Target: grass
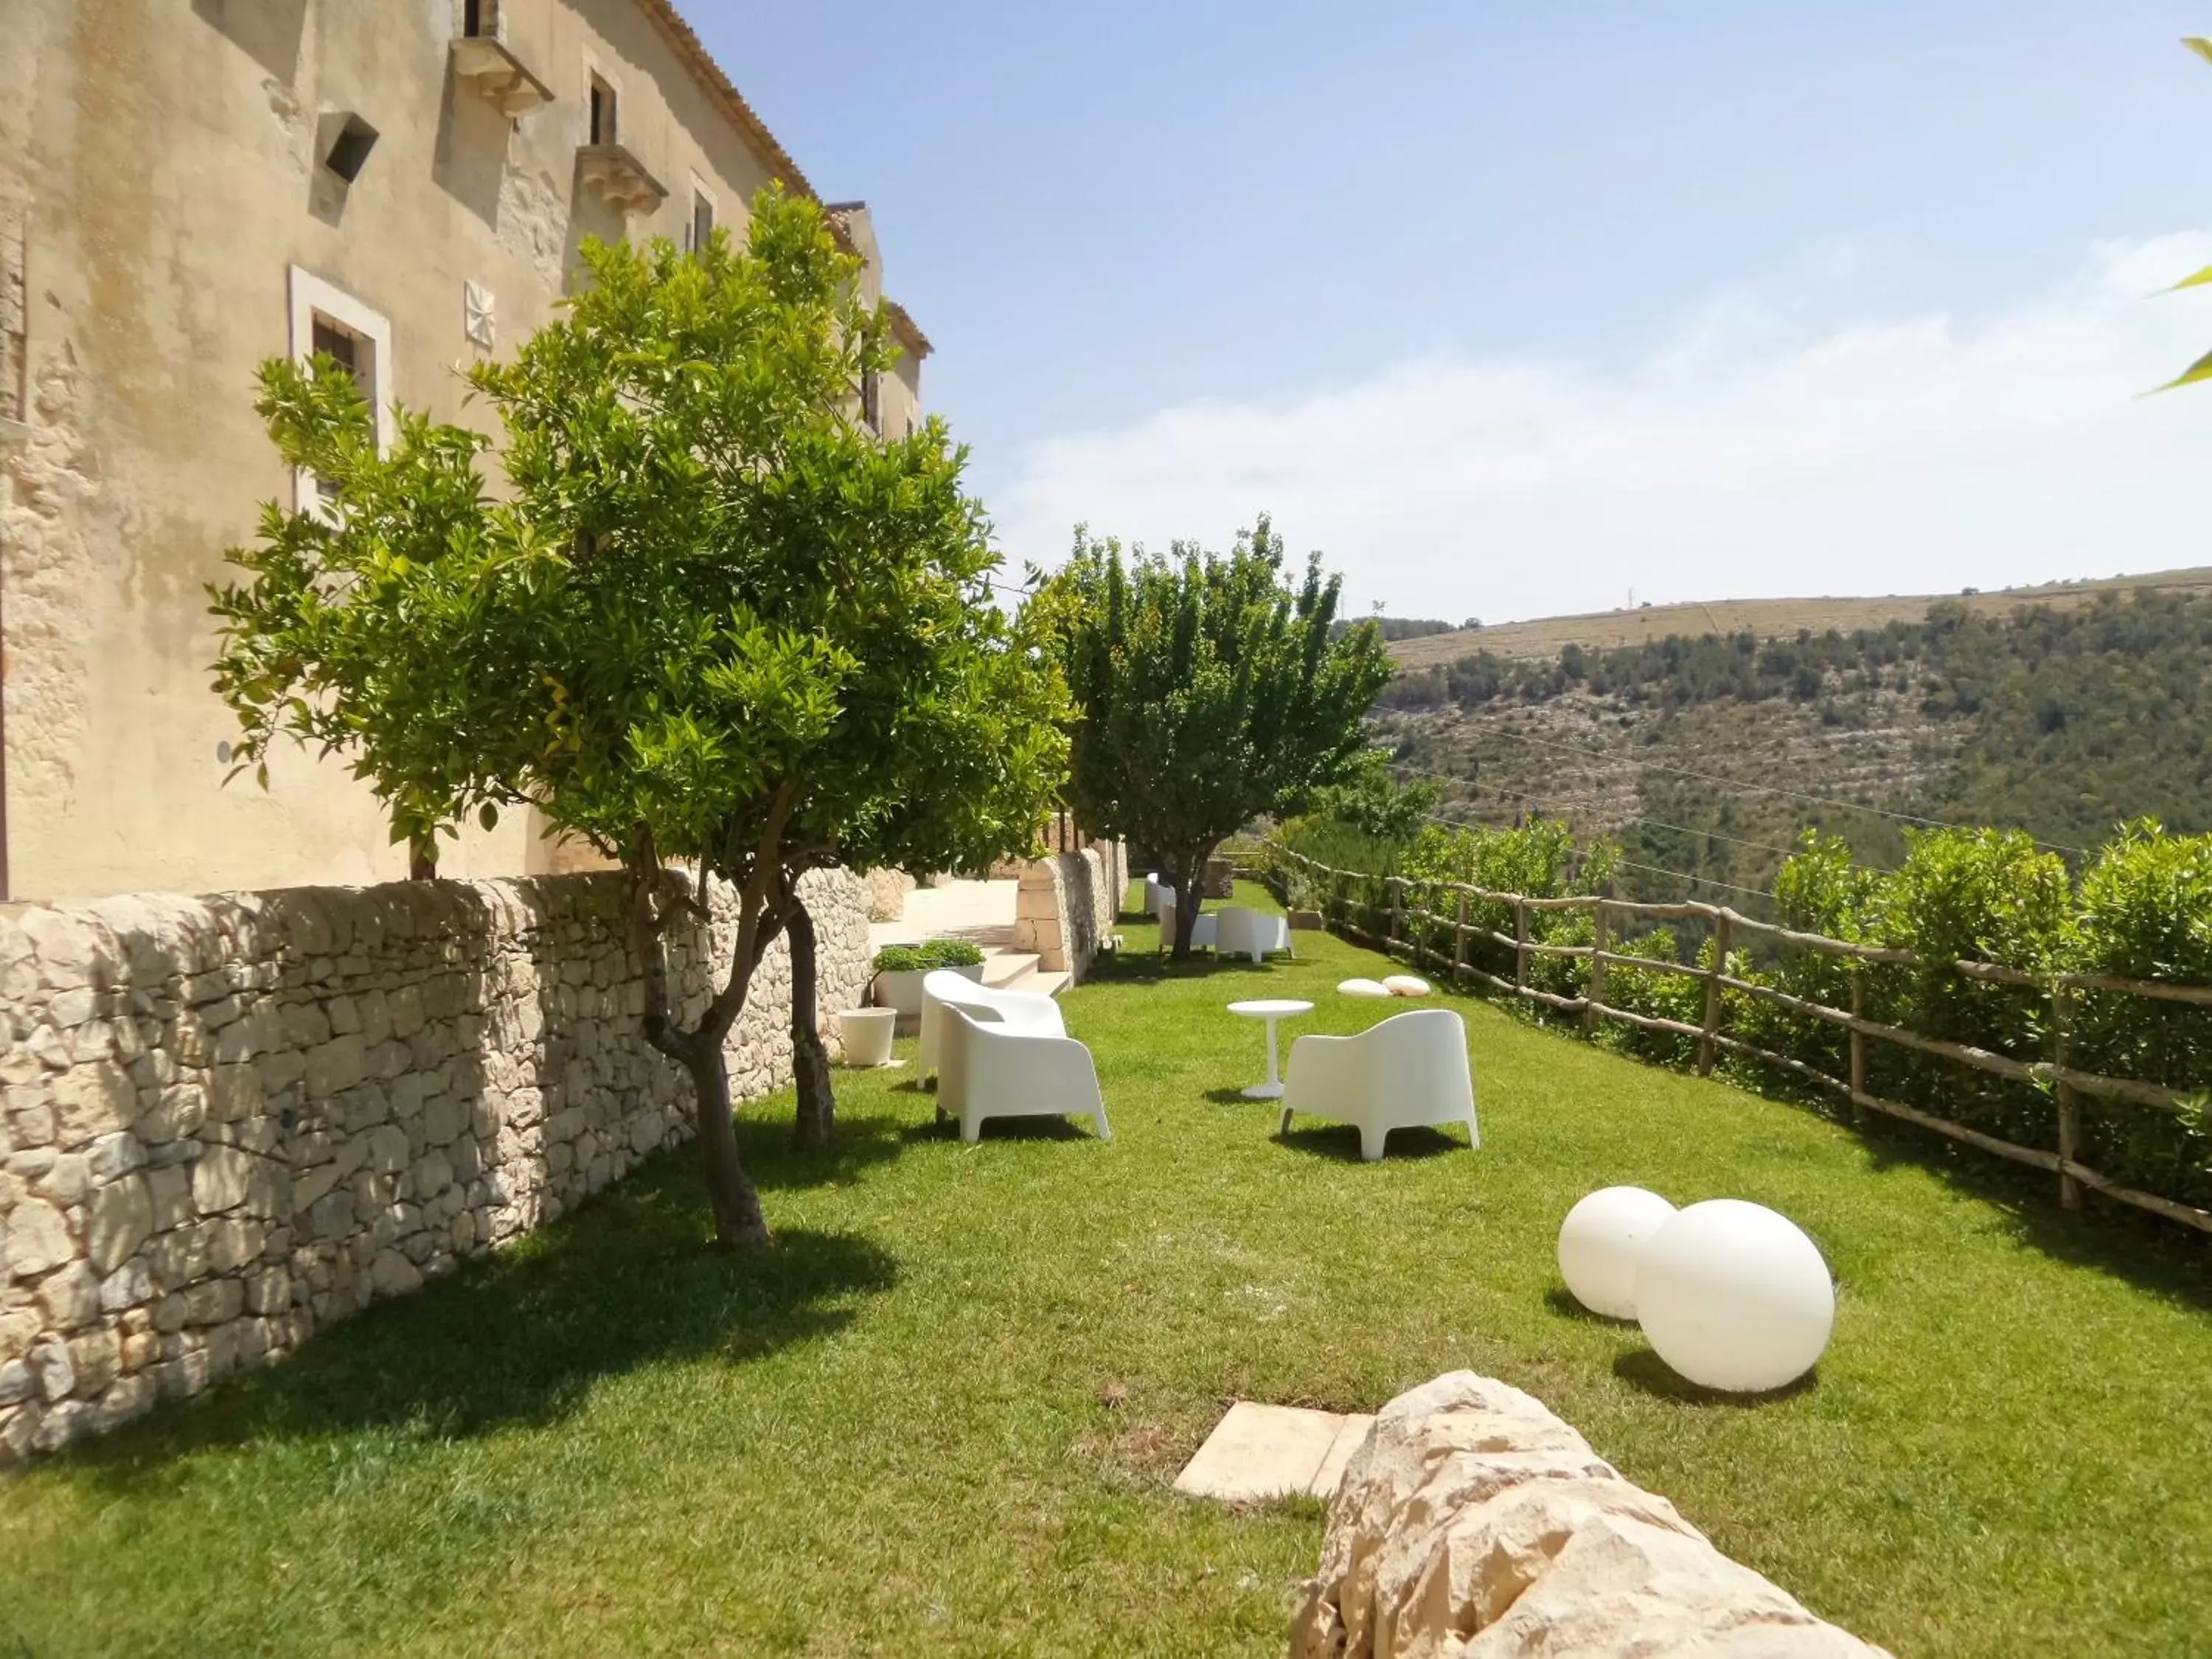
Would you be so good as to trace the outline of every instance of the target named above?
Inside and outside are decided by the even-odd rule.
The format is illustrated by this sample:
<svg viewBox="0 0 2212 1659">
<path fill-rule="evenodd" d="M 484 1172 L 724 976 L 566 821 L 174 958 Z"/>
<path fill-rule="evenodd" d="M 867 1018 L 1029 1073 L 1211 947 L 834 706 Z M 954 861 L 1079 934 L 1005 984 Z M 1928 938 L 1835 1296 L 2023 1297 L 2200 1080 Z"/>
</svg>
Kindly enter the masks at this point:
<svg viewBox="0 0 2212 1659">
<path fill-rule="evenodd" d="M 1466 1003 L 1480 1091 L 1481 1152 L 1443 1133 L 1401 1132 L 1382 1164 L 1358 1164 L 1353 1131 L 1314 1127 L 1275 1140 L 1272 1109 L 1234 1097 L 1263 1066 L 1261 1030 L 1222 1012 L 1238 996 L 1306 994 L 1319 1006 L 1296 1030 L 1355 1030 L 1385 1012 L 1328 989 L 1378 959 L 1337 940 L 1301 933 L 1297 963 L 1164 969 L 1133 921 L 1127 955 L 1066 999 L 1069 1024 L 1096 1051 L 1116 1139 L 1017 1121 L 963 1148 L 901 1073 L 840 1075 L 842 1149 L 822 1160 L 788 1151 L 788 1098 L 746 1109 L 741 1131 L 779 1239 L 757 1256 L 715 1256 L 690 1160 L 665 1159 L 519 1249 L 322 1336 L 298 1356 L 0 1485 L 0 1654 L 625 1653 L 1280 1654 L 1293 1586 L 1316 1559 L 1324 1511 L 1310 1499 L 1239 1512 L 1175 1498 L 1168 1483 L 1231 1397 L 1365 1408 L 1444 1369 L 1472 1366 L 1534 1391 L 1632 1478 L 1669 1496 L 1718 1543 L 1844 1625 L 1905 1655 L 2201 1652 L 2212 1516 L 2202 1464 L 2212 1340 L 2201 1260 L 2150 1236 L 2063 1215 L 1796 1109 L 1639 1066 Z M 1581 1315 L 1559 1289 L 1552 1249 L 1559 1218 L 1589 1188 L 1628 1180 L 1688 1200 L 1741 1194 L 1790 1212 L 1820 1242 L 1841 1284 L 1837 1335 L 1811 1386 L 1752 1404 L 1702 1395 L 1672 1380 L 1633 1330 Z"/>
</svg>

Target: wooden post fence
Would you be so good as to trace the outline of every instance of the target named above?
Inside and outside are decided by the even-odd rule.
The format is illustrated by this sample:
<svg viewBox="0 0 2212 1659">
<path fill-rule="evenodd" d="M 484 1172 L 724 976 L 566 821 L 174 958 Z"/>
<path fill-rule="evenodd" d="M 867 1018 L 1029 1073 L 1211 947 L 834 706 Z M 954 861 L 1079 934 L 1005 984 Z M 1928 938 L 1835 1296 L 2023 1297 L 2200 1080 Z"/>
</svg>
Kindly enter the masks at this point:
<svg viewBox="0 0 2212 1659">
<path fill-rule="evenodd" d="M 1708 1078 L 1713 1066 L 1723 1006 L 1722 980 L 1727 975 L 1731 924 L 1725 912 L 1713 922 L 1714 965 L 1706 981 L 1703 1029 L 1698 1054 L 1698 1075 Z"/>
<path fill-rule="evenodd" d="M 1454 928 L 1453 974 L 1565 1012 L 1579 1012 L 1588 1033 L 1604 1018 L 1697 1040 L 1698 1069 L 1707 1073 L 1721 1051 L 1743 1055 L 1844 1096 L 1858 1124 L 1873 1110 L 2058 1177 L 2060 1202 L 2078 1208 L 2083 1189 L 2212 1234 L 2212 1211 L 2129 1188 L 2080 1163 L 2083 1096 L 2172 1112 L 2197 1110 L 2197 1097 L 2185 1089 L 2075 1069 L 2070 1048 L 2082 988 L 2212 1008 L 2212 986 L 2137 980 L 2091 971 L 2034 974 L 1993 963 L 1960 960 L 1946 964 L 1965 978 L 2039 991 L 2051 999 L 2052 1036 L 2049 1059 L 2028 1061 L 1868 1018 L 1863 977 L 1870 964 L 1927 965 L 1916 952 L 1800 933 L 1702 902 L 1644 902 L 1591 895 L 1535 898 L 1460 884 L 1426 883 L 1413 917 L 1424 929 Z M 1865 1043 L 1869 1037 L 1938 1056 L 1989 1074 L 2051 1088 L 2057 1108 L 2057 1152 L 2026 1147 L 1869 1091 Z M 1797 1018 L 1840 1026 L 1848 1033 L 1848 1079 L 1841 1079 L 1796 1056 L 1777 1052 L 1722 1030 L 1728 991 L 1784 1010 Z M 1844 957 L 1850 966 L 1848 1012 L 1729 972 L 1728 951 L 1739 933 L 1784 948 Z M 1699 1025 L 1610 1006 L 1604 1002 L 1608 961 L 1644 972 L 1681 974 L 1705 983 L 1705 1018 Z M 1714 928 L 1713 966 L 1620 956 L 1611 949 L 1611 912 L 1660 921 L 1701 918 Z M 1371 894 L 1375 878 L 1328 866 L 1276 844 L 1280 858 L 1318 878 L 1334 878 L 1340 927 L 1371 944 L 1379 941 L 1350 920 L 1352 882 Z M 1528 984 L 1531 956 L 1589 959 L 1588 992 L 1580 998 L 1560 995 Z M 1594 942 L 1587 946 L 1552 944 L 1530 938 L 1533 910 L 1591 910 Z M 1384 878 L 1389 932 L 1385 948 L 1404 943 L 1419 960 L 1441 959 L 1441 952 L 1408 939 L 1403 878 Z M 1510 981 L 1466 960 L 1471 934 L 1514 949 Z M 1514 937 L 1468 921 L 1468 901 L 1513 908 Z M 1447 884 L 1457 896 L 1452 917 L 1436 911 L 1437 890 Z M 1370 923 L 1384 906 L 1362 902 Z"/>
<path fill-rule="evenodd" d="M 2081 1207 L 2081 1186 L 2072 1172 L 2080 1146 L 2080 1101 L 2068 1079 L 2068 1040 L 2074 1013 L 2075 992 L 2073 987 L 2062 983 L 2054 987 L 2051 994 L 2053 1062 L 2057 1076 L 2056 1088 L 2061 1205 L 2069 1212 Z"/>
<path fill-rule="evenodd" d="M 1595 1035 L 1601 1014 L 1608 1011 L 1604 1008 L 1606 956 L 1608 947 L 1608 921 L 1607 902 L 1603 896 L 1591 899 L 1593 916 L 1593 945 L 1583 1018 L 1585 1031 Z"/>
</svg>

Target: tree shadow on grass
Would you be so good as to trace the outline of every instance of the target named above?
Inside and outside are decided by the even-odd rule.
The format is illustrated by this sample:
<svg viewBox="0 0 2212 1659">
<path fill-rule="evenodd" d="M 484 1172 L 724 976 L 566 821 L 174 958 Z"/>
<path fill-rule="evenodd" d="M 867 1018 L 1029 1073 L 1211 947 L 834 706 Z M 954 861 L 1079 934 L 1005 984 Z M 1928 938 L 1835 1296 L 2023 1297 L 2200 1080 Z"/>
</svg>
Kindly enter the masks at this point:
<svg viewBox="0 0 2212 1659">
<path fill-rule="evenodd" d="M 1554 1314 L 1579 1322 L 1615 1330 L 1632 1329 L 1636 1328 L 1636 1321 L 1618 1319 L 1598 1313 L 1584 1306 L 1564 1285 L 1555 1285 L 1547 1291 L 1544 1298 L 1547 1305 Z"/>
<path fill-rule="evenodd" d="M 1361 1133 L 1355 1126 L 1333 1124 L 1321 1127 L 1294 1127 L 1276 1138 L 1280 1144 L 1310 1155 L 1341 1162 L 1363 1163 Z M 1469 1150 L 1466 1143 L 1432 1127 L 1404 1127 L 1390 1131 L 1382 1163 L 1396 1160 L 1423 1159 Z"/>
<path fill-rule="evenodd" d="M 1085 984 L 1150 984 L 1191 980 L 1242 979 L 1256 987 L 1263 985 L 1273 975 L 1274 963 L 1255 963 L 1247 958 L 1195 955 L 1180 963 L 1165 953 L 1140 948 L 1126 950 L 1097 957 L 1086 976 Z"/>
<path fill-rule="evenodd" d="M 1818 1366 L 1784 1387 L 1754 1394 L 1733 1393 L 1705 1388 L 1681 1377 L 1648 1347 L 1624 1352 L 1616 1358 L 1612 1368 L 1615 1376 L 1647 1395 L 1682 1404 L 1749 1409 L 1787 1401 L 1811 1391 L 1818 1386 Z"/>
<path fill-rule="evenodd" d="M 1022 1116 L 988 1118 L 978 1127 L 981 1142 L 1008 1140 L 1062 1141 L 1096 1139 L 1088 1119 L 1071 1116 Z M 961 1144 L 958 1118 L 949 1116 L 922 1122 L 901 1125 L 895 1132 L 905 1144 L 928 1143 Z"/>
<path fill-rule="evenodd" d="M 851 1184 L 869 1167 L 897 1157 L 906 1147 L 902 1119 L 878 1114 L 848 1114 L 841 1108 L 836 1115 L 831 1147 L 826 1152 L 803 1151 L 794 1144 L 795 1122 L 789 1102 L 780 1098 L 758 1116 L 740 1115 L 738 1126 L 740 1155 L 757 1187 L 764 1191 L 787 1191 Z M 675 1155 L 696 1169 L 696 1144 Z"/>
<path fill-rule="evenodd" d="M 2019 1242 L 2055 1259 L 2118 1279 L 2193 1313 L 2212 1313 L 2212 1238 L 2087 1193 L 2083 1212 L 2067 1212 L 2056 1201 L 2056 1177 L 1956 1146 L 1946 1138 L 1907 1124 L 1878 1117 L 1855 1133 L 1857 1145 L 1869 1171 L 1881 1173 L 1899 1166 L 1932 1173 L 1953 1190 L 1984 1202 L 2002 1214 Z"/>
<path fill-rule="evenodd" d="M 655 1363 L 710 1359 L 736 1369 L 849 1324 L 864 1298 L 889 1291 L 898 1278 L 894 1258 L 866 1237 L 792 1229 L 757 1251 L 714 1250 L 703 1189 L 692 1159 L 682 1152 L 653 1159 L 624 1182 L 507 1250 L 466 1263 L 448 1279 L 386 1303 L 313 1338 L 289 1359 L 232 1381 L 58 1458 L 121 1492 L 152 1490 L 182 1476 L 176 1460 L 193 1452 L 258 1443 L 323 1440 L 381 1429 L 426 1442 L 556 1424 L 580 1409 L 599 1383 Z"/>
</svg>

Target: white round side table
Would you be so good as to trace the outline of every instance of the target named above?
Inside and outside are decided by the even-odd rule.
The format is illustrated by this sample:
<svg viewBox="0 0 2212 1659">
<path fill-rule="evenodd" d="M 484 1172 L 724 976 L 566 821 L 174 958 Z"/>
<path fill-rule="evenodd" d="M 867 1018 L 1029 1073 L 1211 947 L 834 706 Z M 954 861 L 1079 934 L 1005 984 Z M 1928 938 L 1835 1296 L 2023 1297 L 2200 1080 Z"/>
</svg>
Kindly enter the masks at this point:
<svg viewBox="0 0 2212 1659">
<path fill-rule="evenodd" d="M 1282 1018 L 1310 1013 L 1315 1006 L 1310 1001 L 1292 999 L 1268 999 L 1234 1002 L 1228 1006 L 1228 1012 L 1237 1015 L 1266 1021 L 1268 1064 L 1267 1081 L 1242 1091 L 1246 1098 L 1271 1100 L 1280 1098 L 1285 1090 L 1279 1075 L 1277 1025 Z"/>
</svg>

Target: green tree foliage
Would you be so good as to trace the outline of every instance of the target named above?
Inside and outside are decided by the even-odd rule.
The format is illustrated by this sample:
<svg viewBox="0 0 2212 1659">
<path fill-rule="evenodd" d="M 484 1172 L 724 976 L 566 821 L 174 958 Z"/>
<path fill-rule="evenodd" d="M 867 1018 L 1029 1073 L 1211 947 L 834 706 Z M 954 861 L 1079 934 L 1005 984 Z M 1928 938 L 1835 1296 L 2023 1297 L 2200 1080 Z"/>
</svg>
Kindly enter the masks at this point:
<svg viewBox="0 0 2212 1659">
<path fill-rule="evenodd" d="M 1402 783 L 1392 777 L 1389 750 L 1371 747 L 1360 752 L 1345 780 L 1316 791 L 1310 816 L 1350 826 L 1363 835 L 1399 845 L 1411 845 L 1428 826 L 1442 794 L 1437 784 L 1421 780 Z"/>
<path fill-rule="evenodd" d="M 698 253 L 587 243 L 590 285 L 507 363 L 479 365 L 470 377 L 501 424 L 504 487 L 494 498 L 478 465 L 491 440 L 402 410 L 392 453 L 378 453 L 368 407 L 336 363 L 264 365 L 260 409 L 287 464 L 310 469 L 335 492 L 326 511 L 264 510 L 259 543 L 229 555 L 245 576 L 214 596 L 225 635 L 216 685 L 240 716 L 246 765 L 289 735 L 343 756 L 390 809 L 398 834 L 420 843 L 465 815 L 524 805 L 623 863 L 631 938 L 645 972 L 645 1036 L 690 1075 L 719 1239 L 732 1244 L 764 1239 L 766 1222 L 737 1152 L 722 1048 L 763 952 L 793 916 L 799 877 L 865 850 L 930 863 L 976 861 L 1030 843 L 1064 768 L 1064 689 L 1037 641 L 989 602 L 988 528 L 940 422 L 884 443 L 848 417 L 860 376 L 891 360 L 884 319 L 855 303 L 857 262 L 837 249 L 817 206 L 769 191 L 757 199 L 744 248 L 718 231 Z M 685 1025 L 667 979 L 666 934 L 702 923 L 713 882 L 735 889 L 738 919 L 726 979 Z"/>
<path fill-rule="evenodd" d="M 1225 557 L 1177 543 L 1170 557 L 1149 556 L 1078 531 L 1073 556 L 1032 603 L 1054 631 L 1079 714 L 1073 725 L 1069 802 L 1088 829 L 1128 838 L 1155 851 L 1179 896 L 1175 957 L 1187 960 L 1204 864 L 1219 842 L 1258 816 L 1291 812 L 1354 768 L 1365 744 L 1362 718 L 1390 672 L 1377 632 L 1365 623 L 1332 640 L 1341 579 L 1323 576 L 1316 555 L 1297 587 L 1285 582 L 1283 544 L 1264 516 Z"/>
</svg>

